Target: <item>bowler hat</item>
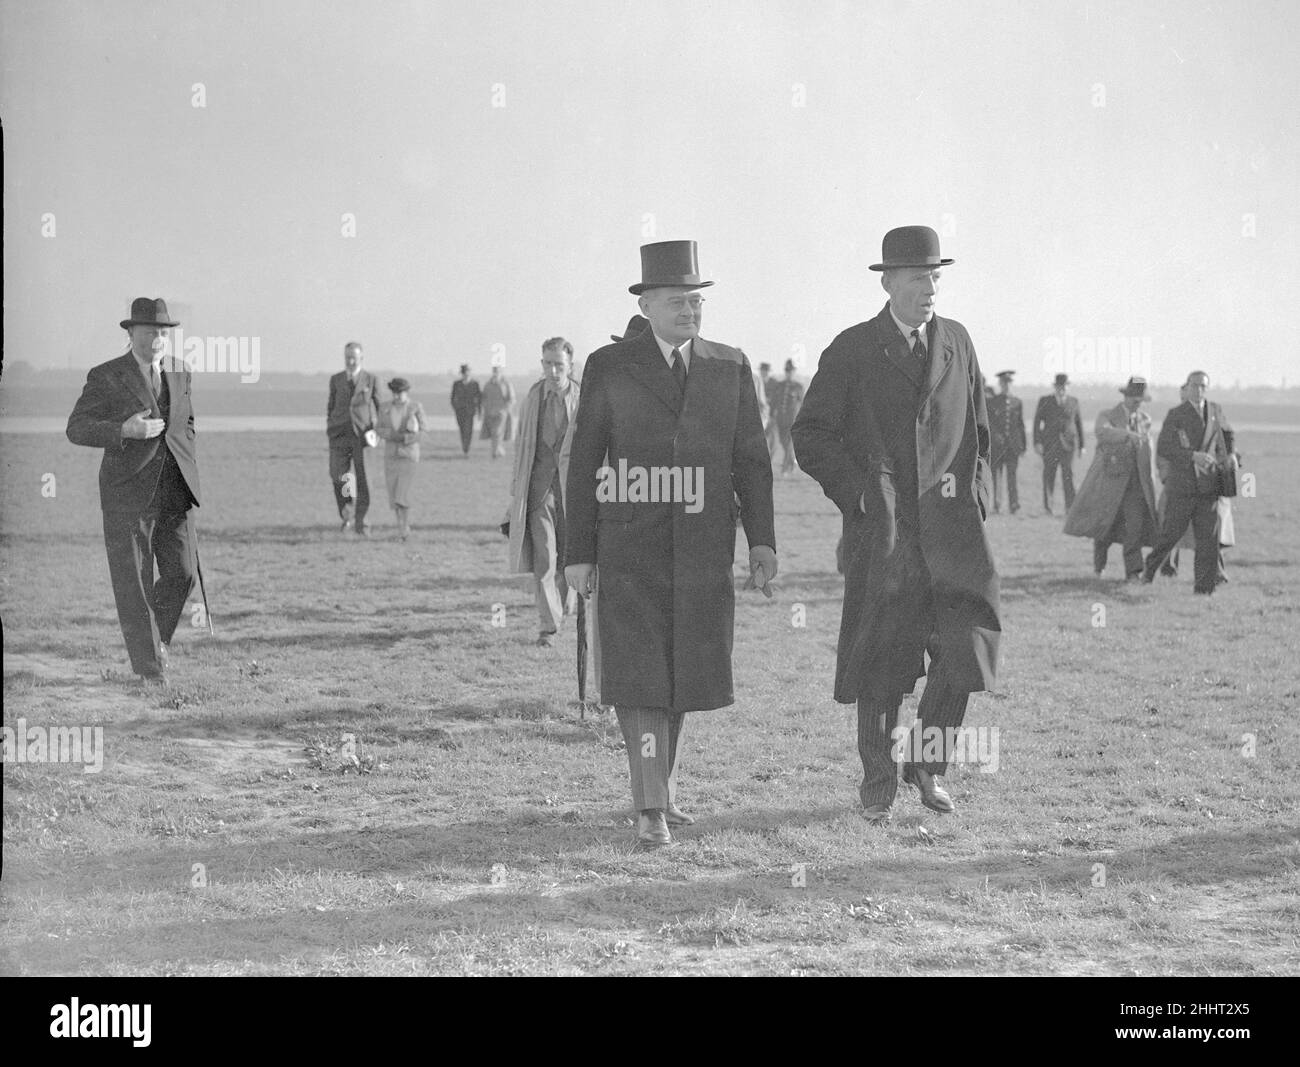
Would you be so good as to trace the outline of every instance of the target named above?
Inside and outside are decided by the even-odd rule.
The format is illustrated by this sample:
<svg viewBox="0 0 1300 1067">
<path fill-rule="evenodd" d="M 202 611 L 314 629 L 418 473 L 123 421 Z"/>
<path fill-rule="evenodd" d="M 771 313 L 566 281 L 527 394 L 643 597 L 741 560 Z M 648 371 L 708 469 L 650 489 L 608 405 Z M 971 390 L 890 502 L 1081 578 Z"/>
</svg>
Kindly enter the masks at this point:
<svg viewBox="0 0 1300 1067">
<path fill-rule="evenodd" d="M 951 265 L 956 260 L 940 258 L 939 236 L 932 228 L 925 226 L 905 226 L 889 230 L 882 242 L 882 262 L 870 265 L 869 270 L 882 271 L 896 268 L 937 267 Z"/>
<path fill-rule="evenodd" d="M 642 281 L 629 287 L 629 292 L 637 296 L 646 290 L 663 287 L 683 287 L 695 289 L 711 286 L 713 282 L 701 280 L 698 265 L 696 241 L 688 240 L 658 242 L 641 246 Z"/>
<path fill-rule="evenodd" d="M 1064 386 L 1068 384 L 1068 375 L 1064 373 L 1057 373 L 1054 378 L 1054 386 Z"/>
<path fill-rule="evenodd" d="M 610 335 L 613 342 L 620 342 L 638 336 L 649 326 L 649 321 L 644 317 L 640 315 L 634 315 L 629 320 L 625 332 L 622 336 L 616 335 Z"/>
<path fill-rule="evenodd" d="M 460 365 L 459 370 L 461 373 L 465 373 L 469 372 L 470 368 L 469 364 L 464 363 Z"/>
<path fill-rule="evenodd" d="M 410 391 L 410 384 L 407 379 L 399 377 L 395 377 L 387 383 L 388 390 L 395 394 Z"/>
<path fill-rule="evenodd" d="M 1016 372 L 1013 370 L 1004 370 L 996 374 L 996 378 L 1000 380 L 1004 379 L 1008 380 L 1012 379 Z"/>
<path fill-rule="evenodd" d="M 1136 376 L 1132 376 L 1120 391 L 1127 398 L 1139 398 L 1144 401 L 1152 399 L 1147 387 L 1147 381 L 1144 377 Z"/>
<path fill-rule="evenodd" d="M 171 320 L 164 299 L 158 298 L 138 297 L 132 301 L 130 317 L 120 322 L 122 329 L 128 329 L 135 325 L 150 325 L 172 327 L 180 326 L 179 322 Z"/>
</svg>

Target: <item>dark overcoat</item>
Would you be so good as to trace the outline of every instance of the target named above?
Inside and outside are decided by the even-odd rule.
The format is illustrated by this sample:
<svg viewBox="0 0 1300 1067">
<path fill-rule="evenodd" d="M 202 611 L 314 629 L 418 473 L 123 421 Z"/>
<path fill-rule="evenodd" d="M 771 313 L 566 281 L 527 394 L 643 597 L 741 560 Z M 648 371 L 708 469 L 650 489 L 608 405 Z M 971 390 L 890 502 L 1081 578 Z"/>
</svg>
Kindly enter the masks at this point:
<svg viewBox="0 0 1300 1067">
<path fill-rule="evenodd" d="M 601 698 L 606 704 L 668 708 L 677 712 L 717 709 L 734 702 L 731 659 L 734 615 L 734 566 L 737 508 L 750 546 L 775 546 L 771 468 L 749 363 L 739 350 L 696 337 L 683 396 L 651 332 L 597 350 L 586 362 L 569 461 L 566 494 L 566 564 L 593 563 L 597 566 L 598 625 L 602 652 Z M 601 468 L 614 472 L 599 496 L 607 498 L 620 470 L 690 469 L 703 471 L 698 511 L 686 500 L 597 499 Z"/>
<path fill-rule="evenodd" d="M 1099 414 L 1095 425 L 1096 453 L 1067 516 L 1064 531 L 1068 535 L 1085 537 L 1110 543 L 1112 530 L 1119 514 L 1129 479 L 1136 474 L 1147 506 L 1140 543 L 1153 548 L 1159 535 L 1157 503 L 1152 470 L 1153 462 L 1149 415 L 1139 409 L 1137 416 L 1138 440 L 1130 436 L 1130 415 L 1123 403 Z"/>
<path fill-rule="evenodd" d="M 161 475 L 167 449 L 172 454 L 196 507 L 201 499 L 196 458 L 194 417 L 191 402 L 191 371 L 162 368 L 169 394 L 169 412 L 164 433 L 152 439 L 125 439 L 121 433 L 122 424 L 136 413 L 149 408 L 151 418 L 163 418 L 159 403 L 146 382 L 132 351 L 90 369 L 84 388 L 68 420 L 66 435 L 73 444 L 104 449 L 98 479 L 103 512 L 141 512 L 150 504 Z"/>
<path fill-rule="evenodd" d="M 886 305 L 880 314 L 841 333 L 823 353 L 792 433 L 800 467 L 817 480 L 845 517 L 845 588 L 834 696 L 847 704 L 867 695 L 897 695 L 911 691 L 924 669 L 921 650 L 928 647 L 934 662 L 943 662 L 946 680 L 959 692 L 993 688 L 1000 635 L 998 578 L 983 523 L 990 502 L 989 435 L 984 384 L 969 336 L 962 324 L 935 316 L 928 327 L 929 363 L 923 366 L 895 325 Z"/>
</svg>

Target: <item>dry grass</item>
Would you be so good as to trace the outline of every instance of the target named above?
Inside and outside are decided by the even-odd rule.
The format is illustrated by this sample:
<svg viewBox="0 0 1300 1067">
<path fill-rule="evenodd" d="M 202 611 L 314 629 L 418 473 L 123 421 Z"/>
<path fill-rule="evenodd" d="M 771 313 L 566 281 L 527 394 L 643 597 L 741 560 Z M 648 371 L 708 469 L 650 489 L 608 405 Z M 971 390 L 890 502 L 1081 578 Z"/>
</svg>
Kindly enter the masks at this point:
<svg viewBox="0 0 1300 1067">
<path fill-rule="evenodd" d="M 1190 558 L 1179 580 L 1140 589 L 1091 577 L 1090 547 L 1033 513 L 990 523 L 1004 583 L 1005 660 L 1001 692 L 973 698 L 968 724 L 999 728 L 999 770 L 957 766 L 948 780 L 960 811 L 933 817 L 905 792 L 893 826 L 874 830 L 857 816 L 853 711 L 829 700 L 841 592 L 832 557 L 839 520 L 806 476 L 777 482 L 781 594 L 773 604 L 745 594 L 736 611 L 737 706 L 689 718 L 681 774 L 682 803 L 700 818 L 674 848 L 647 855 L 631 849 L 625 758 L 613 718 L 577 719 L 571 630 L 549 652 L 530 645 L 536 627 L 527 584 L 503 575 L 507 461 L 460 460 L 449 434 L 439 438 L 421 469 L 412 541 L 398 543 L 380 491 L 377 538 L 364 544 L 335 532 L 323 440 L 308 434 L 207 435 L 200 455 L 208 502 L 198 515 L 216 635 L 188 628 L 176 639 L 170 691 L 133 690 L 112 606 L 95 493 L 96 456 L 53 437 L 3 437 L 3 583 L 5 723 L 103 725 L 108 753 L 102 774 L 40 763 L 5 766 L 3 971 L 10 974 L 1291 973 L 1297 972 L 1297 613 L 1300 602 L 1300 434 L 1246 440 L 1260 496 L 1239 502 L 1230 584 L 1209 604 L 1191 595 Z M 370 774 L 338 771 L 342 733 L 354 733 Z M 40 496 L 42 473 L 57 474 L 57 497 Z M 1034 501 L 1032 462 L 1021 473 L 1023 496 Z M 493 604 L 505 604 L 507 626 L 493 627 Z M 793 604 L 805 606 L 806 627 L 792 626 Z"/>
</svg>

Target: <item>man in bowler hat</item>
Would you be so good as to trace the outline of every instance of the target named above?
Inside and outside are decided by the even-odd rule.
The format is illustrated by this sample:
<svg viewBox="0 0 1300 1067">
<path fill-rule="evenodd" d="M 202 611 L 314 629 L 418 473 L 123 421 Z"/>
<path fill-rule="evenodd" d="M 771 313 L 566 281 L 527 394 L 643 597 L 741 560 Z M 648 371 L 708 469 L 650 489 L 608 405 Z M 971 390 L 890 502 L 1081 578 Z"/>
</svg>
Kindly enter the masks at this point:
<svg viewBox="0 0 1300 1067">
<path fill-rule="evenodd" d="M 360 343 L 354 341 L 346 344 L 344 350 L 345 369 L 331 376 L 327 415 L 327 433 L 329 448 L 329 470 L 343 532 L 352 524 L 358 536 L 368 537 L 366 521 L 370 500 L 364 450 L 377 444 L 377 434 L 374 428 L 378 419 L 378 379 L 363 368 L 364 353 Z M 349 499 L 345 492 L 345 478 L 351 469 L 355 474 L 355 499 Z"/>
<path fill-rule="evenodd" d="M 884 236 L 881 262 L 873 265 L 890 299 L 875 317 L 844 330 L 823 353 L 792 431 L 798 460 L 844 515 L 845 586 L 834 692 L 836 701 L 857 704 L 858 748 L 864 771 L 860 797 L 865 817 L 876 823 L 890 819 L 901 761 L 903 782 L 915 786 L 925 807 L 947 814 L 955 805 L 941 783 L 971 692 L 993 688 L 1000 636 L 998 577 L 983 523 L 990 503 L 989 430 L 983 380 L 970 337 L 961 323 L 938 317 L 934 310 L 941 270 L 955 261 L 941 258 L 938 235 L 928 226 L 905 226 Z M 927 678 L 913 732 L 897 731 L 901 701 L 922 675 Z"/>
<path fill-rule="evenodd" d="M 68 420 L 66 434 L 71 443 L 103 449 L 99 484 L 105 542 L 119 621 L 134 673 L 146 684 L 165 683 L 168 647 L 195 583 L 197 561 L 188 512 L 200 503 L 190 371 L 173 358 L 163 367 L 170 329 L 180 324 L 170 318 L 164 299 L 140 297 L 132 302 L 130 316 L 119 324 L 129 333 L 129 352 L 90 369 L 84 389 Z"/>
<path fill-rule="evenodd" d="M 1019 509 L 1017 470 L 1019 459 L 1027 450 L 1022 401 L 1010 393 L 1015 370 L 1005 370 L 997 374 L 1000 392 L 988 398 L 987 404 L 990 427 L 990 446 L 995 512 L 1001 512 L 1003 494 L 1002 483 L 1005 477 L 1007 505 L 1011 514 L 1016 514 Z"/>
<path fill-rule="evenodd" d="M 1062 372 L 1055 375 L 1053 393 L 1039 398 L 1033 428 L 1033 441 L 1035 452 L 1043 458 L 1043 508 L 1047 515 L 1053 514 L 1051 505 L 1058 466 L 1061 472 L 1065 509 L 1067 513 L 1074 501 L 1075 491 L 1072 466 L 1076 451 L 1081 457 L 1084 451 L 1082 422 L 1077 399 L 1067 394 L 1068 376 Z"/>
<path fill-rule="evenodd" d="M 776 571 L 771 469 L 749 363 L 738 349 L 699 336 L 704 289 L 713 284 L 700 278 L 694 241 L 667 241 L 641 247 L 642 281 L 630 287 L 650 328 L 595 351 L 586 362 L 571 449 L 565 496 L 567 582 L 582 595 L 596 594 L 601 661 L 601 701 L 614 705 L 626 743 L 639 846 L 652 847 L 671 843 L 670 828 L 695 821 L 676 805 L 676 768 L 685 714 L 732 705 L 733 577 L 737 512 L 750 545 L 750 588 L 767 588 Z"/>
</svg>

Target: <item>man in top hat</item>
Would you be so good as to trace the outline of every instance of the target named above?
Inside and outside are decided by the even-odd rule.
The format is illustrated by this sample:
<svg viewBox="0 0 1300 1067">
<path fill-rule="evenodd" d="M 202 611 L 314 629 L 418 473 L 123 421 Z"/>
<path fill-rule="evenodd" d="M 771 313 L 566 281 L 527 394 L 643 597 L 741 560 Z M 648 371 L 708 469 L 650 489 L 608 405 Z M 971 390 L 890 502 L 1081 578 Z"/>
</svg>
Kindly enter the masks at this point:
<svg viewBox="0 0 1300 1067">
<path fill-rule="evenodd" d="M 962 324 L 934 314 L 940 271 L 955 261 L 941 257 L 938 236 L 929 226 L 905 226 L 886 233 L 880 263 L 872 265 L 890 299 L 875 317 L 844 330 L 824 351 L 792 432 L 800 462 L 844 516 L 845 588 L 834 691 L 836 701 L 857 704 L 858 747 L 864 770 L 860 796 L 865 816 L 876 823 L 889 819 L 897 788 L 899 761 L 904 783 L 917 786 L 922 804 L 938 812 L 952 812 L 955 804 L 941 783 L 971 692 L 993 688 L 1000 636 L 998 577 L 983 523 L 990 505 L 989 430 L 983 379 L 970 338 Z M 928 678 L 911 735 L 898 725 L 900 703 L 922 675 Z"/>
<path fill-rule="evenodd" d="M 804 387 L 795 377 L 796 365 L 789 358 L 784 365 L 784 378 L 774 383 L 770 399 L 772 421 L 775 425 L 783 454 L 781 472 L 783 477 L 795 468 L 795 451 L 791 435 L 791 430 L 804 399 Z"/>
<path fill-rule="evenodd" d="M 1077 399 L 1067 394 L 1068 376 L 1062 372 L 1055 375 L 1053 393 L 1039 399 L 1034 420 L 1033 435 L 1034 450 L 1043 458 L 1043 503 L 1045 514 L 1051 515 L 1057 467 L 1060 467 L 1066 512 L 1073 505 L 1075 494 L 1072 466 L 1076 449 L 1081 457 L 1084 451 L 1082 422 Z"/>
<path fill-rule="evenodd" d="M 467 458 L 472 438 L 474 421 L 481 411 L 482 401 L 482 393 L 479 384 L 470 377 L 470 368 L 468 364 L 460 364 L 460 378 L 453 382 L 450 399 L 460 432 L 463 455 Z"/>
<path fill-rule="evenodd" d="M 739 349 L 700 337 L 703 298 L 695 241 L 667 241 L 641 247 L 642 281 L 630 287 L 651 326 L 637 336 L 596 350 L 585 365 L 565 493 L 567 581 L 583 596 L 596 592 L 601 659 L 601 700 L 614 705 L 626 743 L 639 844 L 650 847 L 671 842 L 670 827 L 694 822 L 676 804 L 677 758 L 685 714 L 732 705 L 733 578 L 737 508 L 749 542 L 750 578 L 746 588 L 767 588 L 777 572 L 770 458 L 765 445 L 751 370 Z"/>
<path fill-rule="evenodd" d="M 1104 572 L 1110 543 L 1122 543 L 1126 580 L 1134 581 L 1141 577 L 1143 568 L 1142 547 L 1155 544 L 1158 528 L 1150 435 L 1151 419 L 1142 406 L 1151 399 L 1144 377 L 1131 377 L 1122 391 L 1123 399 L 1118 406 L 1100 413 L 1095 423 L 1096 454 L 1065 521 L 1064 533 L 1094 539 L 1094 572 L 1099 576 Z"/>
<path fill-rule="evenodd" d="M 540 623 L 537 644 L 548 648 L 572 602 L 560 560 L 565 538 L 563 493 L 579 395 L 579 384 L 572 378 L 573 346 L 561 336 L 544 341 L 541 356 L 542 378 L 532 386 L 523 405 L 518 446 L 516 450 L 509 516 L 509 561 L 511 573 L 531 573 L 536 581 L 535 594 Z"/>
<path fill-rule="evenodd" d="M 1187 378 L 1187 399 L 1168 413 L 1157 441 L 1157 455 L 1169 463 L 1169 475 L 1164 484 L 1167 495 L 1166 508 L 1158 542 L 1147 557 L 1142 579 L 1148 584 L 1176 546 L 1190 522 L 1195 536 L 1194 592 L 1210 596 L 1220 582 L 1221 568 L 1218 500 L 1222 491 L 1224 474 L 1235 472 L 1241 458 L 1235 451 L 1235 434 L 1218 404 L 1207 399 L 1210 378 L 1205 372 L 1195 371 Z"/>
<path fill-rule="evenodd" d="M 988 399 L 987 406 L 990 428 L 990 446 L 995 512 L 1000 512 L 1002 505 L 1002 481 L 1005 474 L 1007 501 L 1011 515 L 1019 511 L 1017 471 L 1019 459 L 1027 450 L 1022 401 L 1010 393 L 1015 370 L 1005 370 L 997 374 L 1000 392 Z"/>
<path fill-rule="evenodd" d="M 344 349 L 345 369 L 331 376 L 327 412 L 327 436 L 329 448 L 329 470 L 343 532 L 352 524 L 358 536 L 367 537 L 366 517 L 370 501 L 365 459 L 365 448 L 377 446 L 378 436 L 374 428 L 378 419 L 378 379 L 363 368 L 364 353 L 360 342 L 348 342 Z M 355 499 L 349 498 L 345 486 L 345 479 L 350 470 L 354 472 Z"/>
<path fill-rule="evenodd" d="M 194 584 L 197 561 L 188 512 L 200 503 L 190 371 L 173 358 L 163 367 L 170 329 L 180 324 L 170 318 L 164 299 L 140 297 L 132 301 L 130 317 L 120 323 L 130 336 L 128 353 L 90 369 L 85 386 L 68 420 L 66 434 L 71 443 L 103 449 L 99 483 L 105 543 L 119 621 L 133 670 L 147 685 L 166 682 L 167 649 Z"/>
</svg>

